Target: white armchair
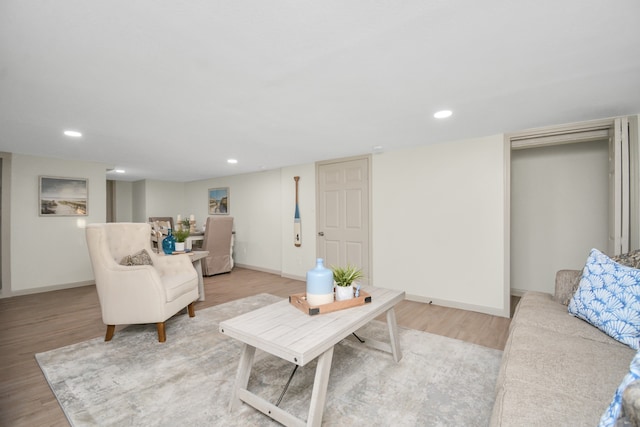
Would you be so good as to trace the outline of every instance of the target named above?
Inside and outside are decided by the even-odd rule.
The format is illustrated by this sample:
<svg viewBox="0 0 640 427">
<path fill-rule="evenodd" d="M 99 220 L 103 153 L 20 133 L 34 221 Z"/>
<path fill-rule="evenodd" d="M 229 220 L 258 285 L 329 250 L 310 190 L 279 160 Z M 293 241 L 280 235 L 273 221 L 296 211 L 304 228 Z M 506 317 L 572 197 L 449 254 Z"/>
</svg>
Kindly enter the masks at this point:
<svg viewBox="0 0 640 427">
<path fill-rule="evenodd" d="M 103 321 L 107 326 L 105 341 L 110 341 L 115 331 L 115 325 L 130 324 L 156 323 L 159 343 L 166 341 L 165 321 L 182 309 L 187 307 L 190 318 L 195 316 L 193 303 L 198 297 L 198 279 L 196 271 L 188 255 L 177 255 L 167 256 L 155 254 L 152 250 L 149 237 L 151 230 L 150 225 L 145 223 L 107 223 L 105 224 L 88 224 L 86 230 L 87 242 L 101 308 Z M 148 253 L 153 265 L 135 265 L 127 266 L 119 264 L 123 258 L 143 250 Z"/>
</svg>

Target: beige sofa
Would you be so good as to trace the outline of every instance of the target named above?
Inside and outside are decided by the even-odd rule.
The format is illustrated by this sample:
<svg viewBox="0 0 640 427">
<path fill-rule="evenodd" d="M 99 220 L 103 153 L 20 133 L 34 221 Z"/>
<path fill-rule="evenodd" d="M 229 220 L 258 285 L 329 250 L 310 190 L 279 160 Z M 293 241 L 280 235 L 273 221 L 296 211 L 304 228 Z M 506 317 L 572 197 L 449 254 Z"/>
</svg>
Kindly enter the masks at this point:
<svg viewBox="0 0 640 427">
<path fill-rule="evenodd" d="M 620 343 L 586 322 L 567 313 L 567 304 L 582 272 L 573 270 L 562 270 L 557 273 L 555 295 L 537 292 L 528 292 L 521 299 L 512 320 L 496 386 L 496 398 L 490 426 L 586 426 L 595 427 L 611 401 L 615 391 L 628 371 L 636 351 Z"/>
</svg>

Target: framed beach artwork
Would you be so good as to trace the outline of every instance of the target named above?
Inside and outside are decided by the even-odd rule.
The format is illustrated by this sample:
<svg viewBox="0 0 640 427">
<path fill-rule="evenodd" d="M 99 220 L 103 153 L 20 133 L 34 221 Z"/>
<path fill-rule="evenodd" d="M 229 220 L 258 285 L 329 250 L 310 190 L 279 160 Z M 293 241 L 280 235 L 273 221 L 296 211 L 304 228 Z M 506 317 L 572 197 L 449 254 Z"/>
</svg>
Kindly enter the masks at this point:
<svg viewBox="0 0 640 427">
<path fill-rule="evenodd" d="M 61 177 L 39 176 L 39 216 L 87 216 L 88 212 L 88 179 L 80 178 L 65 178 Z"/>
<path fill-rule="evenodd" d="M 225 215 L 229 213 L 229 190 L 228 186 L 223 188 L 216 188 L 208 189 L 208 196 L 209 202 L 208 213 L 211 215 Z"/>
</svg>

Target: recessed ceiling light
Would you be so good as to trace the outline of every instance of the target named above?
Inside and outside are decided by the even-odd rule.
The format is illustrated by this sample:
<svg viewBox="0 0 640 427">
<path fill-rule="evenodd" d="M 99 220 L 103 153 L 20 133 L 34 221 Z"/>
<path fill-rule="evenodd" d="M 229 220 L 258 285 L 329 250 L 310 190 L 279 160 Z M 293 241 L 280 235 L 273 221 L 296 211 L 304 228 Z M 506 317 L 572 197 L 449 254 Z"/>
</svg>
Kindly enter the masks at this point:
<svg viewBox="0 0 640 427">
<path fill-rule="evenodd" d="M 439 119 L 446 118 L 450 117 L 452 115 L 452 111 L 448 110 L 443 110 L 436 112 L 434 115 L 434 117 Z"/>
<path fill-rule="evenodd" d="M 114 172 L 117 173 L 125 173 L 125 170 L 123 169 L 115 169 Z"/>
<path fill-rule="evenodd" d="M 78 131 L 70 130 L 65 130 L 64 133 L 66 136 L 75 137 L 81 137 L 82 135 L 82 133 Z"/>
<path fill-rule="evenodd" d="M 229 159 L 228 158 L 227 163 L 232 164 L 237 164 L 238 162 L 238 160 L 236 159 Z"/>
</svg>

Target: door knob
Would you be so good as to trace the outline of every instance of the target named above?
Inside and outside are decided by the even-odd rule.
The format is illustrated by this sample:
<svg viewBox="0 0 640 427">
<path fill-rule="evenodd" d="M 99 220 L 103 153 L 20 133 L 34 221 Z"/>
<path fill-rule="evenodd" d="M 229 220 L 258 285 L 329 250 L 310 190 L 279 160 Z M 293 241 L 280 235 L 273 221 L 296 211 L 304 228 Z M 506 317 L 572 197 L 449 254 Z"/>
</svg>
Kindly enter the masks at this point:
<svg viewBox="0 0 640 427">
<path fill-rule="evenodd" d="M 319 232 L 318 233 L 319 236 L 324 236 L 324 232 L 321 231 Z"/>
</svg>

